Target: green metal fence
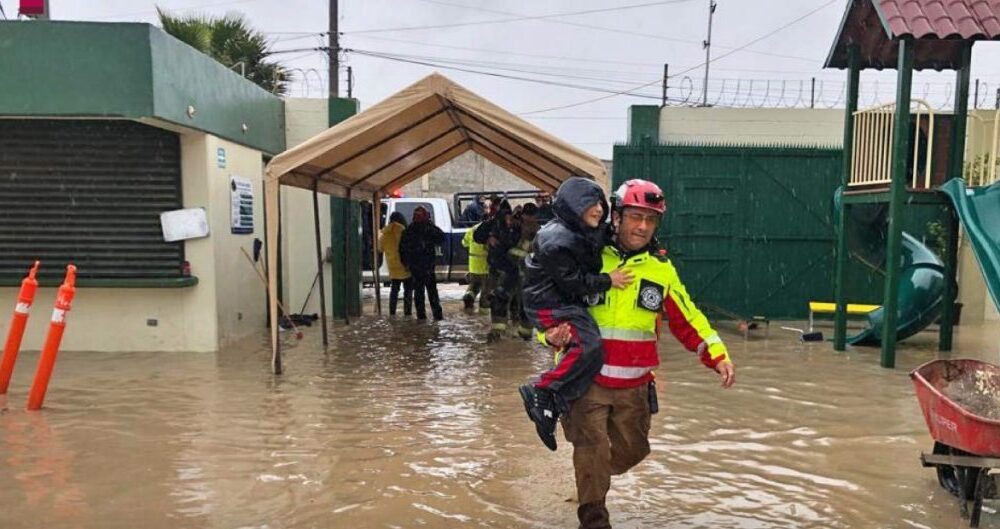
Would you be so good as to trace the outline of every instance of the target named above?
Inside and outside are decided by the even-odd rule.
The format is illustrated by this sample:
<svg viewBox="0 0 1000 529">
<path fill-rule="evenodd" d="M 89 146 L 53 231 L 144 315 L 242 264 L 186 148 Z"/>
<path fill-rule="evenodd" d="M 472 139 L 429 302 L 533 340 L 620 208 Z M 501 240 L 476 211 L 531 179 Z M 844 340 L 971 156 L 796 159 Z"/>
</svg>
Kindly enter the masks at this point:
<svg viewBox="0 0 1000 529">
<path fill-rule="evenodd" d="M 833 197 L 842 177 L 842 150 L 838 148 L 728 145 L 659 145 L 648 142 L 614 147 L 613 187 L 630 178 L 649 179 L 662 187 L 668 201 L 668 213 L 657 234 L 696 302 L 746 316 L 761 315 L 773 318 L 803 318 L 810 300 L 832 301 L 835 243 Z M 880 303 L 882 273 L 861 255 L 851 260 L 848 268 L 847 295 L 851 303 Z M 920 208 L 907 218 L 909 231 L 921 238 L 928 222 L 937 218 L 940 213 Z"/>
</svg>

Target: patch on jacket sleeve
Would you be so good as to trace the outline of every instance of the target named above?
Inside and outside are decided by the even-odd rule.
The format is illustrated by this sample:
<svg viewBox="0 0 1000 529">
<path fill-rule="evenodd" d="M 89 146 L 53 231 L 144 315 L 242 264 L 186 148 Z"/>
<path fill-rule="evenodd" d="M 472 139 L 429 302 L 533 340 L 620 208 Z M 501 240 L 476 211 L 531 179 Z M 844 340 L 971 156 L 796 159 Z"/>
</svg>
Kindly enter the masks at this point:
<svg viewBox="0 0 1000 529">
<path fill-rule="evenodd" d="M 639 306 L 647 310 L 658 312 L 662 310 L 662 306 L 664 301 L 664 287 L 661 285 L 647 279 L 643 279 L 640 284 L 637 302 Z"/>
</svg>

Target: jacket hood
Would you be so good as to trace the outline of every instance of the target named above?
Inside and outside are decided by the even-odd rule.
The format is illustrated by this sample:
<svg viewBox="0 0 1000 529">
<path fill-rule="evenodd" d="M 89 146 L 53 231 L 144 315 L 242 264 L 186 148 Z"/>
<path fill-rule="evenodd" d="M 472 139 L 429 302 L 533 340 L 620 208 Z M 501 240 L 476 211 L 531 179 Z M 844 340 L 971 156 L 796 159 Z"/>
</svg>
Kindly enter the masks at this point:
<svg viewBox="0 0 1000 529">
<path fill-rule="evenodd" d="M 604 212 L 602 223 L 606 220 L 609 212 L 609 206 L 603 190 L 592 180 L 574 176 L 565 181 L 558 189 L 552 208 L 555 215 L 574 229 L 581 230 L 591 230 L 582 220 L 583 213 L 589 208 L 598 203 L 602 204 Z"/>
</svg>

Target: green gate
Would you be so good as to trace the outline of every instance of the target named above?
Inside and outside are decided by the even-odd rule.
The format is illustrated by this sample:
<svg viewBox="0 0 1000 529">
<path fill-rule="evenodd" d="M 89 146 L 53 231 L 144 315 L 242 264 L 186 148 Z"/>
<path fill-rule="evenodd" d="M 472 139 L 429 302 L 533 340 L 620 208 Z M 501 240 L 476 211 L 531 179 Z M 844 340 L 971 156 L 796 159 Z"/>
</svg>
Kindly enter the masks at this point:
<svg viewBox="0 0 1000 529">
<path fill-rule="evenodd" d="M 668 200 L 668 214 L 657 235 L 672 258 L 695 301 L 744 316 L 763 315 L 772 318 L 801 318 L 806 314 L 808 300 L 832 300 L 835 239 L 832 196 L 840 181 L 842 154 L 841 149 L 791 147 L 660 145 L 649 143 L 616 146 L 614 152 L 613 187 L 630 178 L 644 178 L 660 184 Z M 853 260 L 849 266 L 848 299 L 852 302 L 878 302 L 881 285 L 880 274 Z"/>
</svg>

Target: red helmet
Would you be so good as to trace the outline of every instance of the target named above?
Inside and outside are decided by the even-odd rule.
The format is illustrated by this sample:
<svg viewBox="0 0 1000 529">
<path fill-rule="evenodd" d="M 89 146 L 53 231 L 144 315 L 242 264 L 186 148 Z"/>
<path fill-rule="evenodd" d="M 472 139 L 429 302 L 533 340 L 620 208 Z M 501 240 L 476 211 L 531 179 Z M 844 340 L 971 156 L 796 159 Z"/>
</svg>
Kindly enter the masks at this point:
<svg viewBox="0 0 1000 529">
<path fill-rule="evenodd" d="M 666 209 L 666 203 L 661 189 L 654 183 L 645 180 L 637 179 L 632 179 L 623 183 L 615 193 L 615 204 L 617 208 L 628 207 L 637 207 L 652 210 L 663 215 Z"/>
</svg>

